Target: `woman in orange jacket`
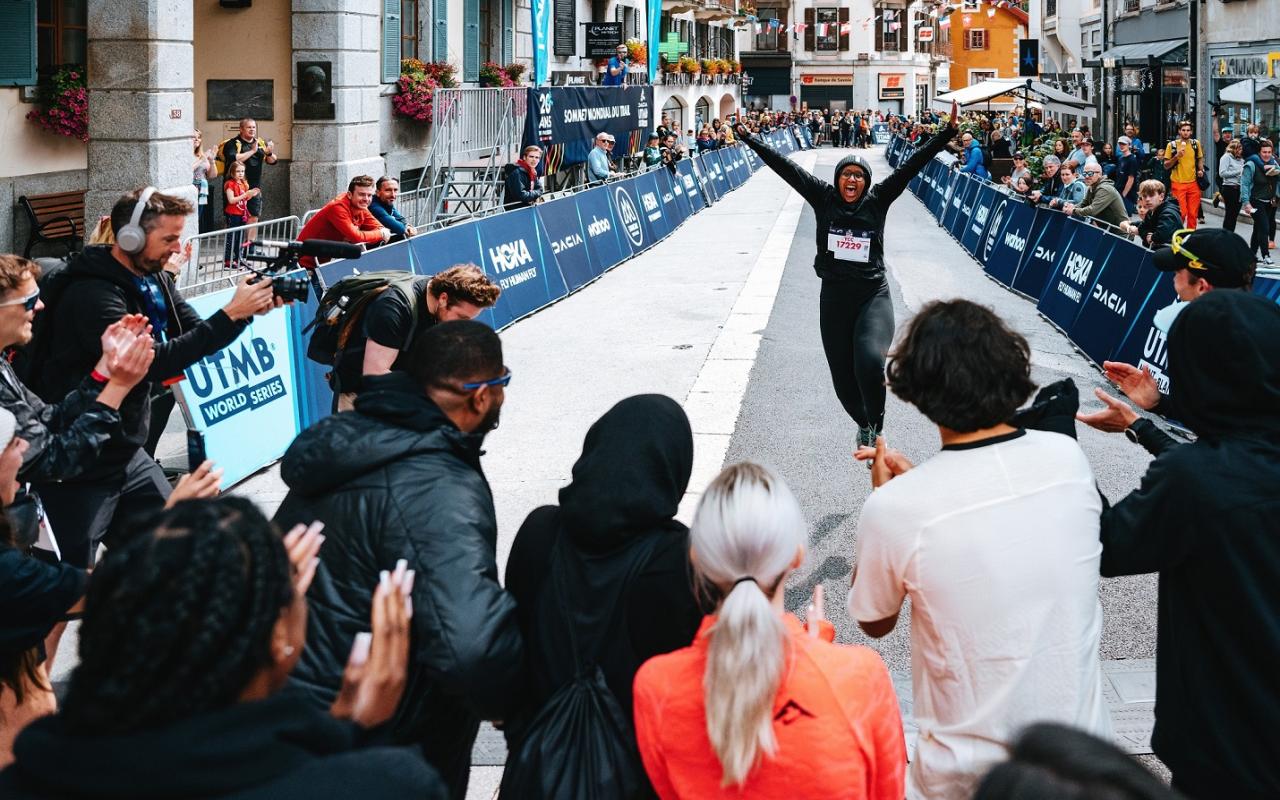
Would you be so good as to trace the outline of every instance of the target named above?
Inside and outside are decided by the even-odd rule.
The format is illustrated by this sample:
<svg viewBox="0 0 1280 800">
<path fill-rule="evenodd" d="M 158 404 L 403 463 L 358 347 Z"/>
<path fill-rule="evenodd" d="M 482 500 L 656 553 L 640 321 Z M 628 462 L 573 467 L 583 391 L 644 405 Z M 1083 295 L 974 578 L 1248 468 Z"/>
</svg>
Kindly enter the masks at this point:
<svg viewBox="0 0 1280 800">
<path fill-rule="evenodd" d="M 633 690 L 638 747 L 653 786 L 662 800 L 724 798 L 899 800 L 904 796 L 906 756 L 902 722 L 888 671 L 877 653 L 863 646 L 833 645 L 830 625 L 821 639 L 783 609 L 786 577 L 803 562 L 807 527 L 796 499 L 778 477 L 759 465 L 744 463 L 725 468 L 704 493 L 695 516 L 691 536 L 691 560 L 704 585 L 715 588 L 723 598 L 715 614 L 705 618 L 692 646 L 648 660 L 637 673 Z"/>
</svg>

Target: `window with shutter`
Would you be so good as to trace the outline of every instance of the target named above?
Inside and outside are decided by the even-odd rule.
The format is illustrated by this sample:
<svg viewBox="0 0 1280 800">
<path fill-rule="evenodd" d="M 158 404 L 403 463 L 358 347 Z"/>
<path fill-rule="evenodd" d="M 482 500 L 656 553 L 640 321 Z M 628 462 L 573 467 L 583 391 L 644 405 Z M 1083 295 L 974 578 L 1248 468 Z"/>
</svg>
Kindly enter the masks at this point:
<svg viewBox="0 0 1280 800">
<path fill-rule="evenodd" d="M 383 83 L 393 83 L 398 80 L 400 72 L 401 48 L 401 0 L 383 0 L 383 10 L 382 31 L 383 35 L 382 50 L 382 74 L 381 79 Z"/>
<path fill-rule="evenodd" d="M 448 0 L 434 0 L 433 9 L 433 22 L 432 55 L 433 60 L 440 61 L 448 60 L 448 43 L 447 39 L 448 27 Z"/>
<path fill-rule="evenodd" d="M 805 25 L 804 34 L 804 49 L 811 52 L 815 50 L 815 40 L 816 36 L 815 27 L 815 12 L 813 8 L 807 8 L 804 12 L 804 21 Z"/>
<path fill-rule="evenodd" d="M 480 0 L 464 0 L 463 7 L 464 18 L 463 23 L 463 80 L 469 82 L 479 81 L 480 59 Z"/>
<path fill-rule="evenodd" d="M 417 0 L 401 0 L 401 59 L 420 59 L 419 22 L 418 5 Z"/>
<path fill-rule="evenodd" d="M 849 9 L 843 7 L 839 9 L 839 22 L 841 26 L 839 34 L 839 51 L 847 51 L 850 49 L 850 35 L 848 25 L 850 20 Z"/>
<path fill-rule="evenodd" d="M 575 0 L 554 0 L 553 14 L 554 24 L 553 46 L 555 56 L 575 56 L 577 24 L 576 16 L 577 4 Z"/>
<path fill-rule="evenodd" d="M 508 64 L 514 62 L 514 0 L 502 0 L 502 64 Z"/>
<path fill-rule="evenodd" d="M 36 0 L 11 0 L 6 3 L 10 16 L 9 23 L 0 27 L 0 85 L 21 86 L 35 85 L 37 79 L 36 70 L 37 59 L 36 46 Z"/>
</svg>

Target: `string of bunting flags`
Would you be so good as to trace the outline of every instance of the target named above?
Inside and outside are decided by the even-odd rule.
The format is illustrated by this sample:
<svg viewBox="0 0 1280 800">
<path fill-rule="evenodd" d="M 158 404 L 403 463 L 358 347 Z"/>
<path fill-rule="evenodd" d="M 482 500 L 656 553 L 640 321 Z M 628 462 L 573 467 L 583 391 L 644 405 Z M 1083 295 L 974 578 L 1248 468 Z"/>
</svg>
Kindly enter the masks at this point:
<svg viewBox="0 0 1280 800">
<path fill-rule="evenodd" d="M 902 27 L 901 10 L 885 9 L 880 14 L 843 23 L 815 23 L 813 27 L 816 34 L 820 37 L 829 35 L 833 30 L 847 35 L 856 23 L 866 30 L 871 23 L 884 22 L 887 32 L 895 32 Z M 962 20 L 965 27 L 970 26 L 970 16 L 984 5 L 984 0 L 977 0 L 976 4 L 966 8 L 962 3 L 940 3 L 931 8 L 928 15 L 930 20 L 937 19 L 940 27 L 945 29 L 951 26 L 950 16 L 957 12 L 963 12 Z M 762 19 L 753 14 L 747 14 L 744 20 L 753 27 L 753 33 L 761 33 L 762 27 L 781 33 L 804 33 L 810 26 L 804 22 L 785 24 L 776 18 Z M 999 8 L 1020 8 L 1019 4 L 1011 0 L 985 0 L 988 16 L 993 17 Z M 910 22 L 913 27 L 926 24 L 927 20 L 921 19 Z"/>
</svg>

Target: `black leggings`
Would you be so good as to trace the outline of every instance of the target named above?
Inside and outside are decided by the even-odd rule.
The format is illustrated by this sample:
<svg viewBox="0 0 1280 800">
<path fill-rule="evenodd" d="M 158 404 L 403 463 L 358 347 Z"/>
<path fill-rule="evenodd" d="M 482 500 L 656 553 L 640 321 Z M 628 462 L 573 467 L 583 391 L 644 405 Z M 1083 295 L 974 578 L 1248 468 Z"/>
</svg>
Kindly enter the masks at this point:
<svg viewBox="0 0 1280 800">
<path fill-rule="evenodd" d="M 855 281 L 843 282 L 823 280 L 820 301 L 820 326 L 823 345 L 836 394 L 846 412 L 859 426 L 874 425 L 879 429 L 883 426 L 886 396 L 885 377 L 885 358 L 894 333 L 894 319 L 887 278 L 876 282 Z"/>
<path fill-rule="evenodd" d="M 1269 255 L 1269 239 L 1272 234 L 1270 221 L 1274 212 L 1273 202 L 1253 202 L 1253 230 L 1250 244 L 1251 252 L 1257 253 L 1263 256 Z"/>
<path fill-rule="evenodd" d="M 1242 203 L 1240 195 L 1241 189 L 1240 185 L 1220 185 L 1220 191 L 1225 211 L 1224 221 L 1222 226 L 1224 230 L 1235 232 Z"/>
</svg>

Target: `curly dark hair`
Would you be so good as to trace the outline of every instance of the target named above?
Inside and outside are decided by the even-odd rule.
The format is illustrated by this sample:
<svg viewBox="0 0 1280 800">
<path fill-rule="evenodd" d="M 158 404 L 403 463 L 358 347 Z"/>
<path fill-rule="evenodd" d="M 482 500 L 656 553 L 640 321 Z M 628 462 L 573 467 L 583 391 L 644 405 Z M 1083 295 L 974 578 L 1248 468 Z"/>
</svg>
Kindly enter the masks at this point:
<svg viewBox="0 0 1280 800">
<path fill-rule="evenodd" d="M 293 596 L 291 569 L 281 536 L 250 500 L 225 496 L 215 500 L 188 500 L 145 521 L 138 536 L 106 557 L 91 579 L 80 636 L 80 664 L 73 674 L 62 714 L 68 729 L 83 735 L 112 735 L 150 729 L 233 704 L 257 670 L 271 662 L 270 646 L 273 627 Z"/>
<path fill-rule="evenodd" d="M 1030 378 L 1030 348 L 1025 338 L 1010 329 L 992 310 L 967 300 L 934 301 L 926 305 L 908 325 L 906 333 L 891 355 L 887 369 L 888 385 L 895 395 L 916 407 L 935 424 L 964 434 L 1007 422 L 1036 387 Z"/>
</svg>

